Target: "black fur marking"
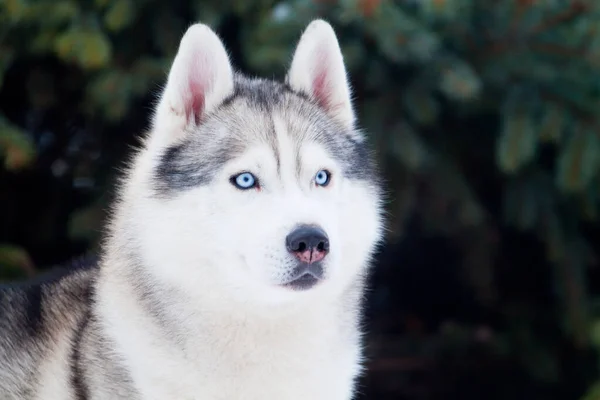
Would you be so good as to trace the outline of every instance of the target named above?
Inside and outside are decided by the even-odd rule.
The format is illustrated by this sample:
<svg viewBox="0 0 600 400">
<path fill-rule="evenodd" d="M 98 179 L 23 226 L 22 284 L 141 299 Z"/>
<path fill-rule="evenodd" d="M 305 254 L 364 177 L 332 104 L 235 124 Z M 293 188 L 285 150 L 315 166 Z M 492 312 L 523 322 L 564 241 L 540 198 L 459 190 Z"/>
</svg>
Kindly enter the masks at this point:
<svg viewBox="0 0 600 400">
<path fill-rule="evenodd" d="M 344 167 L 344 175 L 347 179 L 362 180 L 374 180 L 376 177 L 375 165 L 374 160 L 366 144 L 360 142 L 344 133 L 337 133 L 324 135 L 323 143 L 336 160 Z"/>
<path fill-rule="evenodd" d="M 249 103 L 263 111 L 271 111 L 275 105 L 280 103 L 286 95 L 297 94 L 288 85 L 284 85 L 278 82 L 262 79 L 251 80 L 238 76 L 235 82 L 235 94 L 232 100 L 243 97 L 247 99 Z"/>
<path fill-rule="evenodd" d="M 82 304 L 88 305 L 82 317 L 77 326 L 72 343 L 70 359 L 70 383 L 73 390 L 75 400 L 88 400 L 90 397 L 90 391 L 85 380 L 85 373 L 81 366 L 81 349 L 82 341 L 89 325 L 92 315 L 92 311 L 94 299 L 94 286 L 92 282 L 80 292 L 76 292 L 72 293 L 72 301 Z M 90 263 L 81 262 L 77 264 L 77 268 L 95 268 L 98 266 L 94 260 L 94 264 Z"/>
<path fill-rule="evenodd" d="M 70 383 L 74 394 L 75 400 L 86 400 L 90 398 L 89 389 L 85 381 L 85 376 L 81 366 L 81 354 L 80 350 L 82 339 L 90 320 L 91 313 L 88 311 L 80 322 L 74 337 L 71 351 L 70 364 Z"/>
<path fill-rule="evenodd" d="M 167 149 L 161 158 L 160 162 L 155 172 L 155 185 L 158 193 L 162 195 L 166 195 L 170 192 L 183 190 L 205 185 L 209 184 L 216 173 L 219 172 L 221 166 L 227 163 L 234 155 L 233 149 L 235 146 L 227 141 L 218 146 L 214 146 L 210 151 L 201 148 L 197 141 L 187 141 Z M 204 153 L 200 158 L 199 153 Z"/>
<path fill-rule="evenodd" d="M 160 164 L 156 170 L 157 178 L 160 182 L 170 190 L 179 189 L 207 184 L 210 180 L 210 175 L 208 167 L 213 163 L 206 159 L 198 159 L 193 163 L 187 163 L 182 160 L 185 155 L 186 142 L 167 149 L 161 158 Z"/>
<path fill-rule="evenodd" d="M 25 290 L 25 307 L 26 313 L 25 326 L 29 336 L 36 337 L 42 330 L 43 323 L 42 304 L 42 286 L 38 284 L 29 286 Z"/>
<path fill-rule="evenodd" d="M 275 130 L 275 123 L 273 118 L 269 118 L 270 125 L 268 135 L 268 141 L 272 151 L 275 158 L 276 163 L 277 175 L 281 177 L 281 156 L 279 146 L 277 140 L 277 136 Z"/>
<path fill-rule="evenodd" d="M 286 83 L 262 79 L 249 79 L 237 74 L 234 80 L 234 93 L 224 100 L 221 105 L 204 118 L 203 126 L 195 127 L 197 131 L 188 133 L 185 140 L 167 149 L 163 154 L 155 171 L 154 180 L 155 193 L 162 197 L 167 197 L 177 192 L 209 184 L 222 167 L 244 149 L 247 139 L 247 122 L 242 119 L 234 121 L 236 117 L 223 119 L 221 112 L 230 111 L 236 102 L 241 101 L 264 117 L 275 109 L 288 110 L 307 120 L 309 126 L 323 130 L 315 136 L 307 139 L 316 140 L 325 146 L 344 168 L 344 174 L 347 179 L 370 180 L 375 177 L 374 163 L 365 144 L 358 141 L 331 120 L 320 106 L 304 93 L 295 91 Z M 272 149 L 279 169 L 280 164 L 278 147 L 274 125 L 258 133 L 258 137 L 254 138 L 266 142 Z M 292 134 L 297 136 L 298 144 L 301 144 L 307 133 L 301 131 L 304 127 L 298 126 L 295 131 L 290 125 Z M 231 132 L 221 133 L 215 132 L 223 129 L 224 120 L 230 125 Z"/>
<path fill-rule="evenodd" d="M 89 305 L 82 300 L 85 295 L 96 267 L 95 262 L 85 263 L 80 261 L 69 268 L 55 268 L 32 279 L 8 283 L 0 285 L 0 333 L 0 364 L 8 376 L 0 382 L 0 393 L 4 394 L 7 390 L 19 398 L 30 398 L 34 396 L 38 383 L 38 370 L 49 349 L 59 335 L 69 328 L 70 321 L 67 315 L 82 315 Z"/>
<path fill-rule="evenodd" d="M 18 332 L 18 342 L 24 344 L 29 340 L 39 338 L 43 335 L 45 323 L 43 307 L 47 294 L 47 288 L 59 283 L 63 279 L 74 273 L 83 270 L 97 267 L 97 261 L 95 257 L 79 261 L 68 267 L 57 267 L 28 280 L 11 282 L 0 284 L 0 314 L 3 318 L 0 322 L 0 330 L 13 329 Z"/>
</svg>

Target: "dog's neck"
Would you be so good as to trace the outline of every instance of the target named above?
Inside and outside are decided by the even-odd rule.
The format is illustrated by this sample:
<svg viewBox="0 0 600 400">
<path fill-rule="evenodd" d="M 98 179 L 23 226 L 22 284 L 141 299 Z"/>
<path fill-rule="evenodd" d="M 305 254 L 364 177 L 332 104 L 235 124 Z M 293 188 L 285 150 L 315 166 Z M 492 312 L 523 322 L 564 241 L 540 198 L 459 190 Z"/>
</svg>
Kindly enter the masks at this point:
<svg viewBox="0 0 600 400">
<path fill-rule="evenodd" d="M 332 298 L 311 302 L 293 303 L 263 310 L 259 310 L 247 305 L 225 301 L 199 293 L 193 296 L 158 281 L 143 271 L 143 267 L 113 256 L 107 258 L 101 269 L 99 286 L 100 296 L 118 295 L 127 297 L 127 301 L 141 313 L 146 316 L 145 321 L 153 325 L 153 330 L 163 333 L 163 337 L 184 347 L 187 353 L 196 347 L 196 342 L 226 345 L 235 339 L 236 343 L 251 342 L 258 340 L 264 340 L 269 337 L 278 338 L 282 335 L 314 335 L 315 331 L 357 332 L 357 315 L 361 293 L 360 287 L 354 287 L 348 290 L 342 298 Z M 112 285 L 118 286 L 117 290 L 109 290 Z"/>
</svg>

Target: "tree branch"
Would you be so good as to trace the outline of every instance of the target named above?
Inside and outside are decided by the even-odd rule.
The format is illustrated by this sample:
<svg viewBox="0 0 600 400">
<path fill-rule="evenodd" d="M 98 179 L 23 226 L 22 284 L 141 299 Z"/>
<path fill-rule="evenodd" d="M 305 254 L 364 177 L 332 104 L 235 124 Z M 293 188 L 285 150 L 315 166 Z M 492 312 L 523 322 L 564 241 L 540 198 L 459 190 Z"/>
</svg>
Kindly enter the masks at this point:
<svg viewBox="0 0 600 400">
<path fill-rule="evenodd" d="M 540 34 L 556 27 L 564 23 L 571 21 L 585 13 L 588 9 L 587 5 L 580 1 L 576 0 L 571 3 L 570 7 L 552 16 L 533 27 L 530 31 L 526 33 L 524 39 L 531 39 Z M 505 52 L 511 50 L 515 45 L 516 38 L 514 34 L 511 34 L 500 40 L 493 41 L 484 49 L 483 54 L 476 58 L 481 58 L 485 59 Z"/>
</svg>

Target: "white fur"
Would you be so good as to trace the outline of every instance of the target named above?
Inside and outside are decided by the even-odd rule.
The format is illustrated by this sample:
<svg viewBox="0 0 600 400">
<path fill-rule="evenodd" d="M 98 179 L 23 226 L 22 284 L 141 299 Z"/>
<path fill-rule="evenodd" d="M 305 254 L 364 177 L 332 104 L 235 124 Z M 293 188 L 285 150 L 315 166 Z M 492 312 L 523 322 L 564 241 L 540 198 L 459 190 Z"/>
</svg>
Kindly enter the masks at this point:
<svg viewBox="0 0 600 400">
<path fill-rule="evenodd" d="M 290 115 L 273 115 L 280 157 L 280 176 L 270 147 L 258 144 L 225 166 L 208 186 L 201 186 L 168 199 L 151 197 L 151 179 L 157 148 L 183 136 L 192 122 L 184 111 L 195 94 L 186 93 L 187 79 L 205 81 L 206 112 L 231 92 L 231 67 L 221 43 L 208 27 L 196 24 L 185 34 L 157 112 L 146 146 L 138 155 L 124 184 L 114 220 L 97 290 L 100 320 L 122 356 L 143 399 L 347 400 L 353 397 L 353 382 L 361 368 L 360 334 L 356 322 L 362 289 L 354 285 L 367 266 L 372 249 L 382 233 L 378 198 L 369 185 L 343 180 L 337 164 L 322 147 L 308 142 L 301 147 L 302 170 L 297 178 L 294 143 L 283 121 Z M 332 28 L 323 21 L 312 22 L 300 42 L 289 75 L 292 86 L 309 90 L 314 73 L 325 73 L 329 98 L 336 106 L 328 110 L 337 121 L 350 127 L 354 120 L 341 54 Z M 310 290 L 299 292 L 281 288 L 294 264 L 285 247 L 285 236 L 298 224 L 319 224 L 329 235 L 331 248 L 326 260 L 326 279 Z M 145 271 L 157 285 L 171 289 L 163 304 L 173 325 L 169 333 L 158 327 L 137 301 L 128 272 L 131 248 L 135 248 Z M 229 176 L 247 168 L 258 174 L 265 186 L 259 191 L 241 191 L 230 185 Z M 332 171 L 334 179 L 328 188 L 316 187 L 311 179 L 322 167 Z M 248 130 L 261 121 L 249 120 Z"/>
<path fill-rule="evenodd" d="M 39 387 L 36 394 L 35 400 L 60 399 L 69 399 L 72 395 L 72 388 L 64 383 L 70 381 L 70 369 L 64 367 L 69 365 L 69 360 L 72 343 L 72 336 L 66 335 L 59 338 L 52 349 L 51 353 L 47 355 L 39 367 Z"/>
</svg>

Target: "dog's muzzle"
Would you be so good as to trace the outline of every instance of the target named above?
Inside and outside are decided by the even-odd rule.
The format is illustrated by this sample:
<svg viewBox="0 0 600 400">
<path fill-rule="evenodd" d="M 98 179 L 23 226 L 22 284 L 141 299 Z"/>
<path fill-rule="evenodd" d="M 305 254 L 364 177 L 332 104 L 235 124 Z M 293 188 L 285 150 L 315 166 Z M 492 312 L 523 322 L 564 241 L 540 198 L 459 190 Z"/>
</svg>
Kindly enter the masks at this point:
<svg viewBox="0 0 600 400">
<path fill-rule="evenodd" d="M 288 250 L 298 261 L 298 265 L 294 268 L 291 279 L 286 285 L 287 286 L 297 290 L 304 290 L 312 288 L 323 278 L 324 274 L 322 263 L 329 251 L 329 240 L 327 234 L 320 228 L 316 226 L 306 225 L 302 225 L 293 230 L 286 238 L 286 246 Z"/>
</svg>

